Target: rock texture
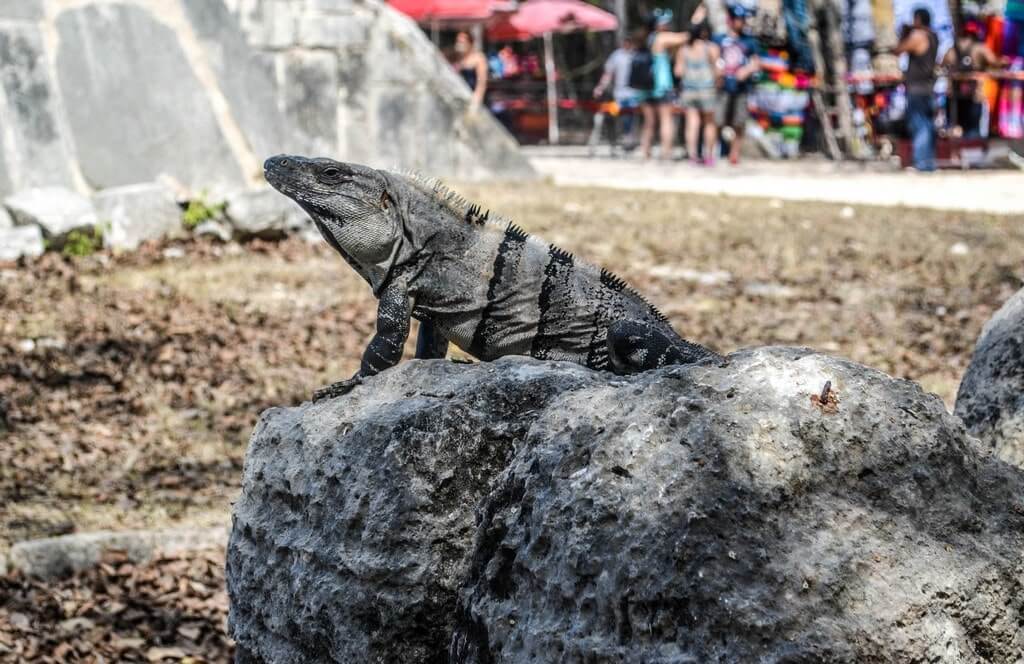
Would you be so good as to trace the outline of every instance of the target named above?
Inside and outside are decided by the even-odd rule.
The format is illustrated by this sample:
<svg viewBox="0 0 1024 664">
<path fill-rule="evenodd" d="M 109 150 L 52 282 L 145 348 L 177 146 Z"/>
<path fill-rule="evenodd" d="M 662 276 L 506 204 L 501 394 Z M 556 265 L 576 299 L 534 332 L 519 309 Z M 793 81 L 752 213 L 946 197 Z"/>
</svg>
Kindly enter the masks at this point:
<svg viewBox="0 0 1024 664">
<path fill-rule="evenodd" d="M 0 4 L 0 149 L 0 196 L 39 186 L 71 187 L 83 193 L 171 176 L 198 193 L 206 189 L 218 199 L 239 188 L 259 186 L 263 159 L 275 153 L 313 153 L 380 166 L 420 169 L 435 175 L 470 177 L 531 173 L 513 138 L 488 114 L 468 115 L 469 92 L 418 27 L 379 0 L 60 0 L 3 0 Z"/>
<path fill-rule="evenodd" d="M 736 353 L 728 366 L 674 367 L 624 379 L 574 366 L 513 358 L 467 367 L 440 361 L 410 361 L 369 380 L 342 399 L 265 412 L 250 442 L 226 560 L 232 629 L 241 661 L 519 662 L 888 661 L 1016 661 L 1024 646 L 1024 472 L 986 456 L 936 397 L 909 383 L 854 364 L 801 350 L 775 348 Z"/>
<path fill-rule="evenodd" d="M 98 218 L 105 228 L 104 241 L 110 247 L 133 250 L 145 241 L 182 234 L 182 211 L 175 199 L 173 191 L 163 183 L 145 183 L 108 189 L 98 193 L 93 199 Z"/>
<path fill-rule="evenodd" d="M 20 226 L 11 228 L 0 227 L 0 261 L 15 261 L 23 257 L 38 257 L 44 253 L 45 247 L 42 232 L 38 226 Z"/>
<path fill-rule="evenodd" d="M 179 529 L 160 531 L 136 531 L 84 533 L 44 539 L 20 542 L 11 547 L 6 563 L 12 569 L 27 575 L 47 579 L 83 570 L 96 565 L 100 562 L 104 551 L 111 549 L 124 551 L 129 561 L 137 563 L 148 561 L 158 553 L 172 555 L 190 551 L 220 548 L 224 546 L 226 533 L 223 528 Z"/>
<path fill-rule="evenodd" d="M 955 408 L 956 414 L 962 418 L 970 432 L 978 437 L 1002 459 L 1024 468 L 1024 288 L 1009 299 L 984 327 L 976 345 L 972 359 L 959 388 Z"/>
<path fill-rule="evenodd" d="M 299 230 L 310 224 L 309 217 L 298 205 L 269 187 L 252 191 L 237 192 L 226 199 L 226 213 L 237 235 L 242 238 L 259 237 L 265 239 L 281 238 L 290 232 Z"/>
<path fill-rule="evenodd" d="M 97 219 L 93 205 L 88 198 L 71 190 L 58 187 L 43 187 L 26 190 L 6 198 L 4 204 L 17 225 L 37 225 L 48 238 L 60 238 L 75 230 L 90 229 L 96 225 Z"/>
</svg>

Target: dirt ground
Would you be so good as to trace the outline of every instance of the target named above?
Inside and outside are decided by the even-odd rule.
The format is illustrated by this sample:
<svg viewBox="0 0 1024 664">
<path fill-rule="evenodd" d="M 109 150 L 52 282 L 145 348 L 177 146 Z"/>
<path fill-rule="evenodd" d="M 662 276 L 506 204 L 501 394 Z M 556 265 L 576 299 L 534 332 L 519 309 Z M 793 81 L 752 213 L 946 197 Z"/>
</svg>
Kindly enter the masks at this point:
<svg viewBox="0 0 1024 664">
<path fill-rule="evenodd" d="M 364 283 L 322 243 L 309 245 L 296 237 L 282 243 L 219 244 L 197 241 L 148 246 L 135 254 L 68 259 L 50 254 L 26 268 L 8 266 L 0 277 L 0 554 L 15 541 L 78 531 L 224 524 L 239 483 L 246 442 L 259 413 L 268 406 L 299 403 L 318 386 L 350 375 L 374 326 L 375 302 Z M 804 345 L 844 356 L 921 383 L 951 404 L 982 323 L 1021 285 L 1024 272 L 1024 217 L 794 202 L 533 185 L 461 185 L 460 192 L 581 257 L 613 269 L 657 304 L 684 336 L 726 352 L 761 344 Z M 0 649 L 3 645 L 3 617 L 13 610 L 0 604 Z"/>
</svg>

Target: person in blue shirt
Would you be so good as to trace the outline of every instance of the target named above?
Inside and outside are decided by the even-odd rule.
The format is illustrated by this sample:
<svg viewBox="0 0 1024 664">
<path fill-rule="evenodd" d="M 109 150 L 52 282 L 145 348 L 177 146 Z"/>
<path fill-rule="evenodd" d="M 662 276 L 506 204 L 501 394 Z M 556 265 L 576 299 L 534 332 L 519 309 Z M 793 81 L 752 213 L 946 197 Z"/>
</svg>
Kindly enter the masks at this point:
<svg viewBox="0 0 1024 664">
<path fill-rule="evenodd" d="M 715 118 L 717 126 L 723 130 L 730 128 L 733 137 L 730 142 L 729 162 L 734 165 L 738 163 L 745 126 L 749 117 L 748 96 L 752 77 L 761 69 L 757 53 L 758 48 L 756 40 L 743 33 L 750 11 L 742 5 L 729 5 L 728 10 L 729 16 L 726 33 L 715 37 L 720 53 L 717 65 L 719 88 Z"/>
</svg>

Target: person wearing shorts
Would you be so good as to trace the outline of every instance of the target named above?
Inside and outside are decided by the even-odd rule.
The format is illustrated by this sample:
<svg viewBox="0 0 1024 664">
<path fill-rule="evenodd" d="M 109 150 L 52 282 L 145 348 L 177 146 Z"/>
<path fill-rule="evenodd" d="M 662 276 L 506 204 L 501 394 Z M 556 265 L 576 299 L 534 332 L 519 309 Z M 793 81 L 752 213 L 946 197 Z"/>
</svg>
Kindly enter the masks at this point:
<svg viewBox="0 0 1024 664">
<path fill-rule="evenodd" d="M 719 58 L 719 50 L 717 45 L 710 41 L 710 28 L 705 21 L 695 27 L 691 42 L 678 50 L 675 67 L 675 74 L 681 81 L 681 102 L 685 110 L 685 139 L 688 156 L 692 163 L 713 164 L 717 137 L 715 118 L 716 100 L 715 77 L 715 64 Z M 704 128 L 704 154 L 702 159 L 698 158 L 698 139 L 702 121 Z"/>
<path fill-rule="evenodd" d="M 738 163 L 744 129 L 749 115 L 747 104 L 751 78 L 760 68 L 756 41 L 743 33 L 749 11 L 743 5 L 731 5 L 728 9 L 729 16 L 726 33 L 716 39 L 720 52 L 717 69 L 720 85 L 715 113 L 716 124 L 722 129 L 731 128 L 734 134 L 730 142 L 729 162 L 733 164 Z"/>
</svg>

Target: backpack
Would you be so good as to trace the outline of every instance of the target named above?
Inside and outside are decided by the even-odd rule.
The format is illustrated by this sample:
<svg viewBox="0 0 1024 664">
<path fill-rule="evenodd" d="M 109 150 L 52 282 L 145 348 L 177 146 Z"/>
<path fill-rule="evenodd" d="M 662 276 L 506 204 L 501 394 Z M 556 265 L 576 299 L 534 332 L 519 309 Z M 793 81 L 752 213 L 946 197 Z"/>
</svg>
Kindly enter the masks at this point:
<svg viewBox="0 0 1024 664">
<path fill-rule="evenodd" d="M 632 89 L 643 92 L 648 92 L 654 90 L 653 58 L 650 50 L 645 48 L 636 50 L 633 55 L 630 70 L 628 85 Z"/>
</svg>

